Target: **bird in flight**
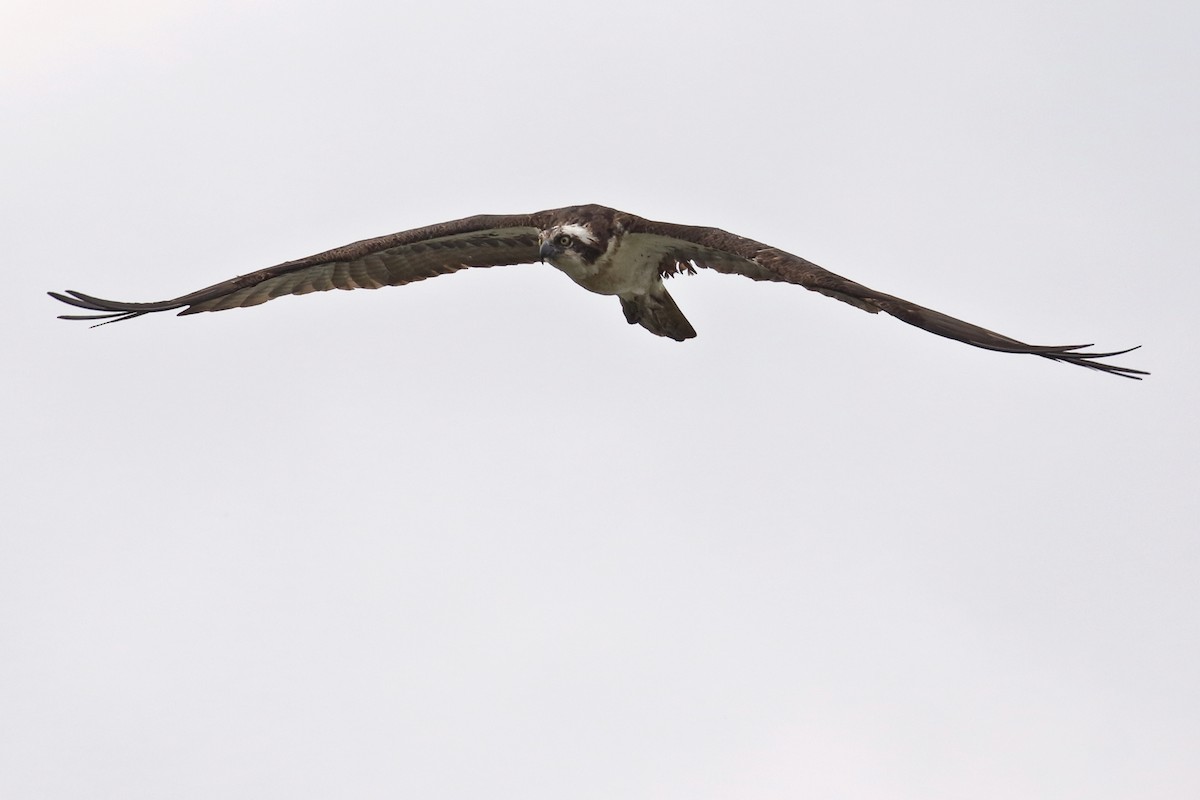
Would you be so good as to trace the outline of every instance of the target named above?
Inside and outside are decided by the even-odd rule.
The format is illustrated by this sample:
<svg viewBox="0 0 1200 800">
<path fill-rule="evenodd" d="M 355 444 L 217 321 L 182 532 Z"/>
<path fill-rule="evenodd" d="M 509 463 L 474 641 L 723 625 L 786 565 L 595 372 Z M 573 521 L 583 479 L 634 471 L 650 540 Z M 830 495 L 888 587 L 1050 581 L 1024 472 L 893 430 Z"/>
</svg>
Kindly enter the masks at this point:
<svg viewBox="0 0 1200 800">
<path fill-rule="evenodd" d="M 61 319 L 120 321 L 156 312 L 177 310 L 183 315 L 257 305 L 280 296 L 338 289 L 370 289 L 405 284 L 469 268 L 548 262 L 586 290 L 618 298 L 627 323 L 638 324 L 655 334 L 683 342 L 697 334 L 666 289 L 663 279 L 700 267 L 762 281 L 793 283 L 872 313 L 883 312 L 926 331 L 984 349 L 1033 355 L 1138 380 L 1148 372 L 1103 362 L 1137 348 L 1108 352 L 1084 352 L 1090 345 L 1048 346 L 1030 345 L 851 281 L 785 251 L 714 228 L 658 222 L 599 205 L 583 205 L 520 215 L 480 215 L 365 240 L 233 278 L 170 300 L 144 303 L 108 301 L 74 291 L 48 294 L 64 303 L 100 314 L 62 315 Z"/>
</svg>

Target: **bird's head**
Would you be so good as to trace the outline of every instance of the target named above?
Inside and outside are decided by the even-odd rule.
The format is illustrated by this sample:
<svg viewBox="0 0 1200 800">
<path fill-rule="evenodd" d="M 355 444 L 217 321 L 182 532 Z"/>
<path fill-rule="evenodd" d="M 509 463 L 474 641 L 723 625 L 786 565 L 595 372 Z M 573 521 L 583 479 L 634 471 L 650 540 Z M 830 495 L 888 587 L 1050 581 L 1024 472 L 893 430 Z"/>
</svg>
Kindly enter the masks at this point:
<svg viewBox="0 0 1200 800">
<path fill-rule="evenodd" d="M 539 254 L 542 260 L 560 268 L 569 267 L 583 267 L 593 265 L 607 249 L 607 243 L 589 224 L 577 222 L 568 222 L 554 225 L 539 232 Z"/>
</svg>

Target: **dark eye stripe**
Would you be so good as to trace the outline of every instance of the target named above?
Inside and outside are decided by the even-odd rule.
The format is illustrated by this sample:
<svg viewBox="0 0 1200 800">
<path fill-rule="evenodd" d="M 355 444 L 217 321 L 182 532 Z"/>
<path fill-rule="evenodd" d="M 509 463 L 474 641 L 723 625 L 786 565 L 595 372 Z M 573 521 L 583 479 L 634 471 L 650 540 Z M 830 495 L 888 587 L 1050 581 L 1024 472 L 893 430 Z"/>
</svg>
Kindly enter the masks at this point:
<svg viewBox="0 0 1200 800">
<path fill-rule="evenodd" d="M 580 240 L 574 240 L 571 245 L 571 249 L 577 252 L 589 263 L 595 262 L 604 252 L 601 248 L 588 244 Z"/>
</svg>

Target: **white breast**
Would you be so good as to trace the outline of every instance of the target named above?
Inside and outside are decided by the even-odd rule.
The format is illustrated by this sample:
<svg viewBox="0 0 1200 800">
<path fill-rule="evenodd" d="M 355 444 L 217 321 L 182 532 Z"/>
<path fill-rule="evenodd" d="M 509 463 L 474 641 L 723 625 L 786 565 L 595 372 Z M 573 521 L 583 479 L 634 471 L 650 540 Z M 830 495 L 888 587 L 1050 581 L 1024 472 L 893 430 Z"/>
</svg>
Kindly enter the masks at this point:
<svg viewBox="0 0 1200 800">
<path fill-rule="evenodd" d="M 659 264 L 664 253 L 665 240 L 661 237 L 639 234 L 629 234 L 612 238 L 608 250 L 593 265 L 573 264 L 557 265 L 580 285 L 589 290 L 600 294 L 628 296 L 646 294 L 656 285 L 660 283 Z"/>
</svg>

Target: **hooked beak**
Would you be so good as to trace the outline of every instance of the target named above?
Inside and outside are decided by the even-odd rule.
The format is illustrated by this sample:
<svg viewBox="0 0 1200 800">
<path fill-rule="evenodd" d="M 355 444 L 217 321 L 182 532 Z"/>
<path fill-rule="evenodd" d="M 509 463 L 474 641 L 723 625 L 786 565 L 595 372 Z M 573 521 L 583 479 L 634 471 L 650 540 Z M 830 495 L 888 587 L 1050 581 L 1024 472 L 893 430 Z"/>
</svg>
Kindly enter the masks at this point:
<svg viewBox="0 0 1200 800">
<path fill-rule="evenodd" d="M 548 240 L 541 243 L 539 250 L 539 255 L 542 262 L 555 257 L 561 254 L 562 250 L 551 241 Z"/>
</svg>

